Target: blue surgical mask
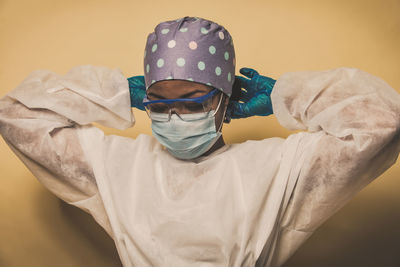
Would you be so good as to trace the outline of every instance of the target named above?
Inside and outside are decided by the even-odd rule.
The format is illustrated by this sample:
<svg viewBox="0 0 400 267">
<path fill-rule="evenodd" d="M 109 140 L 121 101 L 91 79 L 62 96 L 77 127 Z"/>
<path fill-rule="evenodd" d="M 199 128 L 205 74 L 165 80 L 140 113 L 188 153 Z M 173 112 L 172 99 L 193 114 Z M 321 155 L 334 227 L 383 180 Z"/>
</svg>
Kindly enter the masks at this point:
<svg viewBox="0 0 400 267">
<path fill-rule="evenodd" d="M 222 134 L 220 130 L 222 127 L 222 122 L 219 130 L 217 132 L 215 125 L 215 116 L 214 112 L 206 112 L 208 113 L 185 114 L 178 115 L 184 119 L 184 121 L 175 114 L 172 114 L 169 122 L 163 121 L 152 120 L 152 130 L 153 134 L 158 141 L 167 148 L 170 153 L 177 158 L 182 159 L 192 159 L 200 156 L 211 148 Z M 160 120 L 163 120 L 170 115 L 168 114 L 159 113 L 152 116 L 160 116 Z"/>
</svg>

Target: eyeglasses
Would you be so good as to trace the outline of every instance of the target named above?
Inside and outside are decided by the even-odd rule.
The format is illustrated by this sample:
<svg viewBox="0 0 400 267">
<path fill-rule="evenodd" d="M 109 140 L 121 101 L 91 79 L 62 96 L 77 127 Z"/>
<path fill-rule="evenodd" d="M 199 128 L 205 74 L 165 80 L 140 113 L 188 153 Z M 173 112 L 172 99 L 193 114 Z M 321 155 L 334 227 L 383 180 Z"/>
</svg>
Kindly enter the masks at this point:
<svg viewBox="0 0 400 267">
<path fill-rule="evenodd" d="M 148 115 L 152 120 L 169 122 L 172 114 L 175 113 L 180 119 L 184 121 L 188 121 L 201 118 L 199 116 L 207 117 L 212 110 L 213 104 L 213 96 L 217 94 L 220 91 L 218 89 L 214 89 L 209 93 L 200 97 L 192 98 L 165 99 L 157 100 L 149 100 L 146 95 L 143 101 L 143 104 Z M 219 103 L 213 115 L 217 112 L 222 101 L 222 92 Z M 191 116 L 190 114 L 196 114 L 195 116 Z"/>
</svg>

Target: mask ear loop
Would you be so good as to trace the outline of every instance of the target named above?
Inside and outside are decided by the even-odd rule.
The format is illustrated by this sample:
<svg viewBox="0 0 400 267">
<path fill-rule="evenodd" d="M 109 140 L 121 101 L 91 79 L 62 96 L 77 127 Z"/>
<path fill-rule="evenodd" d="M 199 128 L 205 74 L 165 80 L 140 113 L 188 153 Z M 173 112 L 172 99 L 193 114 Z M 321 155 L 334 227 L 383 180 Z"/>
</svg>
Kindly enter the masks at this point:
<svg viewBox="0 0 400 267">
<path fill-rule="evenodd" d="M 220 97 L 220 98 L 219 102 L 215 111 L 212 115 L 213 116 L 215 116 L 216 112 L 217 113 L 222 102 L 222 98 L 224 97 Z M 220 94 L 223 96 L 223 93 Z"/>
<path fill-rule="evenodd" d="M 219 128 L 217 132 L 221 132 L 223 123 L 224 123 L 224 119 L 226 114 L 227 108 L 227 107 L 226 105 L 224 112 Z M 223 97 L 221 97 L 215 113 L 214 112 L 214 116 L 217 112 L 219 108 L 221 103 L 222 103 L 222 99 L 224 98 L 224 94 L 222 93 L 221 93 Z"/>
</svg>

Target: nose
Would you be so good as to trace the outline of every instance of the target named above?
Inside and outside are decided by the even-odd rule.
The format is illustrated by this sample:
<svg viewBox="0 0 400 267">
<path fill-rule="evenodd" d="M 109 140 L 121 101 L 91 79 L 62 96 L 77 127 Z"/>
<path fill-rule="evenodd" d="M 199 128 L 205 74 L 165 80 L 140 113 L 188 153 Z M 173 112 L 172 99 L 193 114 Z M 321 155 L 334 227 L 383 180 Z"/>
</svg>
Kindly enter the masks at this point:
<svg viewBox="0 0 400 267">
<path fill-rule="evenodd" d="M 177 115 L 181 120 L 183 120 L 181 116 L 179 115 L 181 114 L 179 110 L 176 110 L 176 107 L 174 107 L 169 110 L 169 114 L 168 121 L 170 121 L 172 114 L 173 113 Z"/>
</svg>

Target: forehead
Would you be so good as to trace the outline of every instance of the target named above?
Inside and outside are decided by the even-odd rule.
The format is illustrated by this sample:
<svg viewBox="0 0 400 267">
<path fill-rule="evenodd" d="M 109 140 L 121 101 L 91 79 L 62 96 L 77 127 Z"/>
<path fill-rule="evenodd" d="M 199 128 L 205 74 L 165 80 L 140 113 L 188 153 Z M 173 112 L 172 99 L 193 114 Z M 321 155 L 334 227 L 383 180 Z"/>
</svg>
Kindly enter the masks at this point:
<svg viewBox="0 0 400 267">
<path fill-rule="evenodd" d="M 153 84 L 148 88 L 147 93 L 154 93 L 165 96 L 171 96 L 192 92 L 198 90 L 196 91 L 207 93 L 213 90 L 213 87 L 203 84 L 195 82 L 184 80 L 165 80 L 163 81 L 159 81 Z"/>
</svg>

